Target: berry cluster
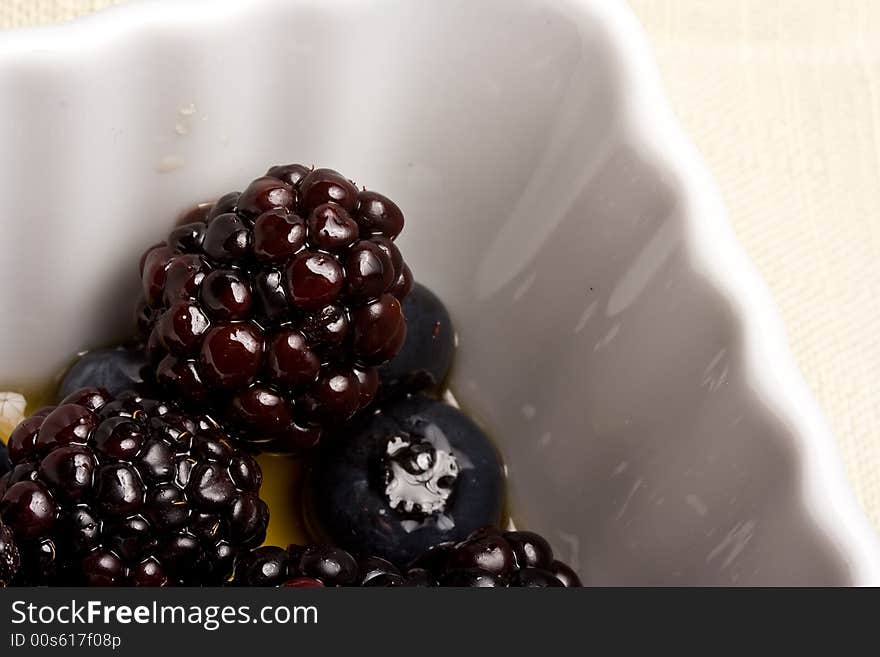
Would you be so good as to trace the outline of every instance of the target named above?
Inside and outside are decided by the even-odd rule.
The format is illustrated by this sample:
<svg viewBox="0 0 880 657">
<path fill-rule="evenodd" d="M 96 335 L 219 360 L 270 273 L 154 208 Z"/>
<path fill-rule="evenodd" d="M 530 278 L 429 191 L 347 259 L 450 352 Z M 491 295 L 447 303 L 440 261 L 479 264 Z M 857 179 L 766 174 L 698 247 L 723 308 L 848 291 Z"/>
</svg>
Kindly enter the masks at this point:
<svg viewBox="0 0 880 657">
<path fill-rule="evenodd" d="M 506 532 L 490 527 L 479 530 L 460 543 L 446 543 L 431 548 L 402 570 L 384 558 L 368 556 L 357 559 L 350 553 L 339 548 L 321 545 L 304 546 L 292 545 L 285 549 L 266 546 L 242 555 L 236 563 L 233 584 L 238 586 L 301 587 L 346 586 L 364 587 L 435 586 L 460 587 L 570 587 L 581 586 L 578 577 L 568 566 L 555 559 L 547 541 L 536 533 L 514 531 Z"/>
<path fill-rule="evenodd" d="M 0 479 L 0 521 L 14 533 L 21 559 L 20 584 L 118 585 L 219 584 L 228 578 L 239 550 L 257 546 L 264 540 L 269 510 L 259 496 L 262 472 L 252 457 L 239 451 L 220 427 L 206 416 L 191 417 L 181 413 L 174 405 L 129 394 L 114 399 L 100 389 L 82 389 L 55 407 L 45 408 L 21 423 L 11 434 L 8 447 L 14 468 Z M 11 574 L 11 568 L 0 567 L 0 579 Z"/>
<path fill-rule="evenodd" d="M 413 566 L 424 568 L 436 576 L 441 586 L 464 587 L 576 587 L 581 586 L 580 580 L 571 568 L 555 558 L 549 543 L 538 534 L 526 531 L 511 531 L 503 532 L 495 528 L 485 528 L 475 531 L 465 540 L 456 544 L 448 543 L 435 546 L 414 562 Z"/>
<path fill-rule="evenodd" d="M 448 311 L 433 292 L 416 283 L 395 242 L 405 222 L 398 205 L 380 194 L 361 190 L 334 170 L 277 165 L 245 188 L 188 212 L 164 241 L 145 251 L 140 263 L 143 294 L 136 319 L 140 336 L 134 343 L 87 353 L 66 374 L 53 405 L 24 419 L 0 447 L 0 585 L 213 585 L 291 587 L 580 587 L 576 573 L 555 557 L 548 541 L 533 532 L 497 530 L 504 521 L 504 463 L 484 430 L 443 395 L 457 341 Z M 264 546 L 270 509 L 260 496 L 263 474 L 252 453 L 274 452 L 309 456 L 300 503 L 311 538 L 326 541 L 310 545 Z"/>
<path fill-rule="evenodd" d="M 224 195 L 215 204 L 198 208 L 160 244 L 147 251 L 140 262 L 145 300 L 139 311 L 139 323 L 156 381 L 168 394 L 200 407 L 209 407 L 253 445 L 268 452 L 299 453 L 316 446 L 325 427 L 343 423 L 373 400 L 379 383 L 377 367 L 394 357 L 405 340 L 406 326 L 400 303 L 412 286 L 412 275 L 393 241 L 403 228 L 404 218 L 396 203 L 376 192 L 358 191 L 354 184 L 333 170 L 290 165 L 273 167 L 241 192 Z"/>
</svg>

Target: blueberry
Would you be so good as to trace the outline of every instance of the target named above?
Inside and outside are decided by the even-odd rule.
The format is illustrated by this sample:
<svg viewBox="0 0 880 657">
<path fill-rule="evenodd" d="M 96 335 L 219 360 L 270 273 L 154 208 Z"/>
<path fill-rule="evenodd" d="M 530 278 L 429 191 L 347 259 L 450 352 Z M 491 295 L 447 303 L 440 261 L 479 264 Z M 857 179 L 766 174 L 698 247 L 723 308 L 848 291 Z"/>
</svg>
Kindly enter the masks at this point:
<svg viewBox="0 0 880 657">
<path fill-rule="evenodd" d="M 447 309 L 435 294 L 419 283 L 414 283 L 412 290 L 402 303 L 402 310 L 407 322 L 407 334 L 403 345 L 397 356 L 380 368 L 382 388 L 388 392 L 403 390 L 409 392 L 438 388 L 446 380 L 451 367 L 455 348 L 455 332 Z"/>
<path fill-rule="evenodd" d="M 143 351 L 122 347 L 90 351 L 81 357 L 67 372 L 59 388 L 58 399 L 62 399 L 78 389 L 89 387 L 103 388 L 115 397 L 122 392 L 140 387 L 144 383 L 141 371 L 145 364 Z"/>
<path fill-rule="evenodd" d="M 311 510 L 319 526 L 335 544 L 354 553 L 375 555 L 400 566 L 406 565 L 430 547 L 448 541 L 461 541 L 478 528 L 500 521 L 503 498 L 503 468 L 496 450 L 481 429 L 470 419 L 452 406 L 425 397 L 412 397 L 391 402 L 371 416 L 362 418 L 321 448 L 311 476 Z"/>
<path fill-rule="evenodd" d="M 1 477 L 8 472 L 11 471 L 12 467 L 9 457 L 8 451 L 5 444 L 0 441 L 0 477 Z"/>
</svg>

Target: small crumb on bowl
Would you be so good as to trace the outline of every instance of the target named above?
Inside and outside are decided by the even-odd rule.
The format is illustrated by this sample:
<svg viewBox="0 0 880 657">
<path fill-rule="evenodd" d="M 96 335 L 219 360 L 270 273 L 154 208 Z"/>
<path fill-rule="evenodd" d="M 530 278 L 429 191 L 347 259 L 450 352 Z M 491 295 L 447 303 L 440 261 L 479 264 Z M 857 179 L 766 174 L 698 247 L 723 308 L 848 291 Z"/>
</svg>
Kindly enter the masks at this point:
<svg viewBox="0 0 880 657">
<path fill-rule="evenodd" d="M 182 157 L 175 155 L 166 155 L 160 159 L 156 166 L 156 171 L 160 173 L 168 173 L 184 166 L 185 163 Z"/>
</svg>

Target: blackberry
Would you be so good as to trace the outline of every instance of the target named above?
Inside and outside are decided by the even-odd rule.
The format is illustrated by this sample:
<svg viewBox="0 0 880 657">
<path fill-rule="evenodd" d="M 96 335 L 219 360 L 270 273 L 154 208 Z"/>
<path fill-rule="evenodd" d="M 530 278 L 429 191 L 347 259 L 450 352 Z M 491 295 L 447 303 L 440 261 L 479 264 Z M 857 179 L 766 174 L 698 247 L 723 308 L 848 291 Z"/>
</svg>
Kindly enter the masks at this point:
<svg viewBox="0 0 880 657">
<path fill-rule="evenodd" d="M 421 569 L 403 572 L 386 560 L 376 557 L 368 557 L 358 560 L 350 553 L 340 548 L 324 545 L 291 545 L 286 550 L 276 546 L 264 546 L 242 554 L 236 562 L 232 584 L 236 586 L 280 587 L 312 587 L 343 586 L 347 587 L 376 586 L 413 586 L 436 585 L 435 581 Z"/>
<path fill-rule="evenodd" d="M 99 388 L 86 388 L 22 421 L 9 438 L 9 449 L 14 468 L 0 480 L 0 520 L 14 531 L 22 561 L 21 583 L 32 585 L 191 585 L 220 584 L 228 578 L 238 551 L 258 546 L 265 538 L 269 510 L 259 496 L 263 474 L 253 458 L 237 449 L 219 426 L 207 416 L 186 416 L 173 404 L 124 393 L 115 399 Z"/>
<path fill-rule="evenodd" d="M 498 587 L 581 587 L 581 581 L 571 568 L 556 559 L 548 542 L 537 533 L 522 531 L 502 531 L 493 527 L 486 527 L 473 532 L 467 539 L 456 544 L 443 544 L 434 547 L 413 563 L 413 567 L 423 567 L 437 577 L 441 586 Z"/>
<path fill-rule="evenodd" d="M 413 277 L 394 242 L 405 222 L 398 206 L 378 192 L 358 191 L 354 184 L 332 169 L 310 169 L 294 164 L 273 167 L 241 192 L 226 194 L 211 207 L 201 206 L 188 214 L 167 240 L 147 251 L 140 262 L 145 302 L 137 316 L 156 381 L 167 393 L 190 404 L 208 406 L 258 450 L 296 454 L 316 445 L 325 427 L 343 422 L 372 402 L 379 384 L 378 367 L 398 353 L 407 333 L 400 303 L 411 287 Z"/>
<path fill-rule="evenodd" d="M 546 540 L 532 532 L 506 531 L 488 527 L 476 531 L 464 541 L 457 543 L 444 543 L 430 548 L 409 565 L 402 568 L 380 557 L 369 556 L 358 559 L 341 548 L 322 545 L 303 546 L 291 545 L 286 550 L 278 547 L 266 546 L 242 553 L 237 560 L 232 584 L 237 586 L 288 587 L 352 586 L 359 587 L 435 586 L 448 587 L 580 587 L 581 583 L 572 569 L 554 558 L 552 550 Z"/>
<path fill-rule="evenodd" d="M 0 522 L 0 588 L 6 587 L 12 582 L 18 571 L 20 564 L 19 552 L 11 530 L 9 527 Z"/>
</svg>

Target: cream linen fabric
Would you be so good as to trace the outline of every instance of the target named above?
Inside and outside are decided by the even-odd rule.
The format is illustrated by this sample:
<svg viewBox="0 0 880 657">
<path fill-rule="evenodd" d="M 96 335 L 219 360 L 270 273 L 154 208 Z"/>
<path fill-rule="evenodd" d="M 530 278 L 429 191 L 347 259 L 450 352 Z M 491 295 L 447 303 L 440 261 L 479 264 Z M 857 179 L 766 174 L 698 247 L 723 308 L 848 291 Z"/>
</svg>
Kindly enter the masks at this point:
<svg viewBox="0 0 880 657">
<path fill-rule="evenodd" d="M 880 527 L 880 400 L 876 394 L 880 376 L 880 0 L 629 0 L 652 40 L 673 106 L 719 181 L 737 235 L 769 284 L 786 322 L 793 350 L 807 380 L 830 418 L 857 493 L 876 526 Z M 0 0 L 0 28 L 64 21 L 115 3 L 121 0 Z"/>
<path fill-rule="evenodd" d="M 0 0 L 0 28 L 12 28 L 54 23 L 66 21 L 112 5 L 121 3 L 126 0 Z"/>
</svg>

